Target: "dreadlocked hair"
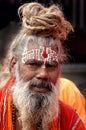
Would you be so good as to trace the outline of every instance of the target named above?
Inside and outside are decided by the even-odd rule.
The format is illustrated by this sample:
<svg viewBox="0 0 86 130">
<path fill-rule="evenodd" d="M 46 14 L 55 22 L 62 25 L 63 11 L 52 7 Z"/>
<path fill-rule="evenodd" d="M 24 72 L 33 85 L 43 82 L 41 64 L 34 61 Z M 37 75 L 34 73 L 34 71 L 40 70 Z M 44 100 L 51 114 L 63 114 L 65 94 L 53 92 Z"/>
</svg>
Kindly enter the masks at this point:
<svg viewBox="0 0 86 130">
<path fill-rule="evenodd" d="M 64 15 L 62 11 L 59 6 L 60 5 L 52 5 L 48 8 L 43 6 L 40 4 L 36 2 L 31 2 L 33 3 L 25 3 L 24 5 L 20 6 L 20 8 L 18 10 L 18 14 L 20 18 L 22 21 L 22 25 L 24 32 L 30 35 L 38 35 L 46 37 L 50 37 L 50 36 L 56 39 L 62 40 L 66 40 L 69 33 L 73 31 L 74 31 L 72 26 L 64 17 Z"/>
</svg>

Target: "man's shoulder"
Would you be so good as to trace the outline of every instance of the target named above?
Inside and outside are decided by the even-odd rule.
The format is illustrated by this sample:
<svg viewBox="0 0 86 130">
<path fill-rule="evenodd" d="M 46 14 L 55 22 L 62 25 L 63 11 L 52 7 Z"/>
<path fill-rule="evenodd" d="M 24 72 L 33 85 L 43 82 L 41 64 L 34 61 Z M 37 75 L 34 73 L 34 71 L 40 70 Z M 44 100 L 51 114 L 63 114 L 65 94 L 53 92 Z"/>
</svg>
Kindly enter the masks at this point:
<svg viewBox="0 0 86 130">
<path fill-rule="evenodd" d="M 59 101 L 60 113 L 60 121 L 64 123 L 62 125 L 66 124 L 67 129 L 70 129 L 68 128 L 72 129 L 73 127 L 78 128 L 79 127 L 84 129 L 82 130 L 85 130 L 84 126 L 81 120 L 79 115 L 78 114 L 75 110 L 76 109 L 74 109 L 70 106 L 61 101 Z M 76 130 L 76 129 L 75 128 L 75 130 Z M 80 129 L 79 128 L 79 130 L 80 130 Z"/>
<path fill-rule="evenodd" d="M 80 92 L 76 84 L 72 81 L 66 78 L 60 78 L 60 85 L 61 89 L 65 90 L 63 89 L 67 90 L 67 89 L 71 91 L 71 89 L 72 89 L 77 92 Z"/>
<path fill-rule="evenodd" d="M 63 112 L 65 114 L 67 112 L 68 114 L 69 112 L 76 112 L 74 108 L 60 100 L 59 100 L 59 105 L 62 113 Z M 63 111 L 64 111 L 64 112 Z M 69 114 L 70 115 L 70 114 Z"/>
</svg>

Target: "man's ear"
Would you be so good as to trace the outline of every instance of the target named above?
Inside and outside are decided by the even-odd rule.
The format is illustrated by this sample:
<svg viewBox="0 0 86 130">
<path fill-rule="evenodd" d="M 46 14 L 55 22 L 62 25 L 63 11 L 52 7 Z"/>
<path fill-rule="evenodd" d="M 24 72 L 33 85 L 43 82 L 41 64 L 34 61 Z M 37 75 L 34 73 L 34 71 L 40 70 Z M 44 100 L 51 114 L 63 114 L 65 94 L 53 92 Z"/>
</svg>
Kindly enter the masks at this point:
<svg viewBox="0 0 86 130">
<path fill-rule="evenodd" d="M 9 70 L 10 68 L 10 73 L 13 78 L 15 75 L 15 67 L 14 67 L 17 61 L 15 57 L 12 57 L 11 61 L 10 62 L 10 66 Z"/>
</svg>

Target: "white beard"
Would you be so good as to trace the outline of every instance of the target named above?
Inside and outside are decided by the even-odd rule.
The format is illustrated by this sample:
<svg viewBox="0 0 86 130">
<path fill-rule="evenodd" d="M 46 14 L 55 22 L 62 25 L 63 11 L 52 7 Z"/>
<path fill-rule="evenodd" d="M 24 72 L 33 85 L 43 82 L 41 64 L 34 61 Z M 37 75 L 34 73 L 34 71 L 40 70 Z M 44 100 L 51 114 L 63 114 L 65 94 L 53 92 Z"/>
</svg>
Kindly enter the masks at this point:
<svg viewBox="0 0 86 130">
<path fill-rule="evenodd" d="M 37 126 L 38 122 L 39 124 L 40 119 L 42 119 L 42 129 L 44 130 L 48 130 L 49 123 L 53 121 L 54 119 L 58 117 L 59 109 L 58 99 L 59 97 L 59 86 L 56 86 L 52 85 L 53 90 L 51 91 L 53 92 L 46 93 L 34 92 L 29 89 L 29 87 L 30 81 L 26 82 L 22 81 L 24 80 L 18 80 L 20 81 L 17 80 L 13 86 L 12 88 L 13 92 L 13 102 L 17 109 L 19 113 L 19 118 L 18 118 L 21 123 L 22 121 L 22 130 L 35 130 Z M 19 75 L 17 71 L 17 76 Z"/>
</svg>

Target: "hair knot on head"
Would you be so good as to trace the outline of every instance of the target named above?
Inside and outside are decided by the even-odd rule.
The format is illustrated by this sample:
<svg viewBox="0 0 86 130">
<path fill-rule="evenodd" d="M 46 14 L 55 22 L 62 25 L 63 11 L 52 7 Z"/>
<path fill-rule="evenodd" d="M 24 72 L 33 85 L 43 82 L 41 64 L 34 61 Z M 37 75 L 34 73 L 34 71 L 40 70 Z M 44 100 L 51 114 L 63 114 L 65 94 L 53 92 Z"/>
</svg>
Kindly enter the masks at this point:
<svg viewBox="0 0 86 130">
<path fill-rule="evenodd" d="M 73 31 L 73 28 L 71 24 L 65 19 L 63 14 L 61 10 L 58 6 L 54 5 L 53 5 L 48 8 L 45 7 L 38 3 L 34 2 L 32 3 L 27 3 L 22 6 L 18 9 L 18 13 L 20 18 L 22 21 L 23 29 L 25 32 L 26 33 L 30 35 L 38 35 L 46 37 L 52 36 L 52 37 L 60 40 L 64 40 L 66 39 L 69 32 Z"/>
</svg>

